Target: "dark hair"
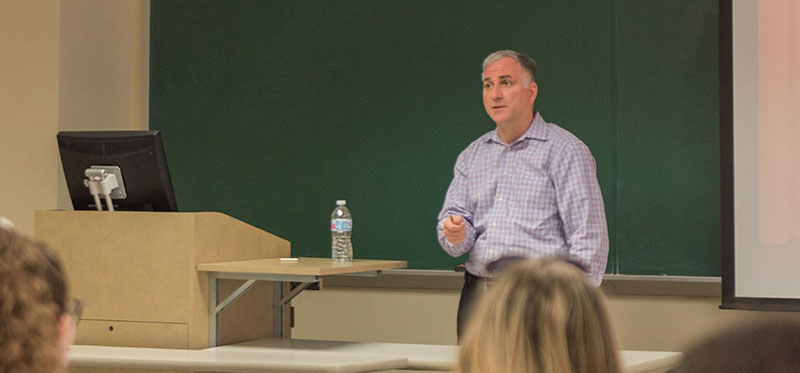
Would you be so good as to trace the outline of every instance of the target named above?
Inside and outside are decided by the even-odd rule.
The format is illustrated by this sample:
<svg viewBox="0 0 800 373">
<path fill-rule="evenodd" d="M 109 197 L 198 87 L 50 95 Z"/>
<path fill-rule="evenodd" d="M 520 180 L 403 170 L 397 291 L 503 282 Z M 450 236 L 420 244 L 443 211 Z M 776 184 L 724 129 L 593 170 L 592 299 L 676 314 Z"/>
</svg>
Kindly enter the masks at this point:
<svg viewBox="0 0 800 373">
<path fill-rule="evenodd" d="M 54 372 L 62 369 L 62 352 L 59 345 L 59 324 L 61 317 L 68 312 L 68 300 L 67 285 L 62 264 L 57 254 L 43 243 L 26 237 L 11 230 L 0 228 L 0 372 Z"/>
<path fill-rule="evenodd" d="M 685 353 L 681 363 L 674 373 L 680 373 L 754 372 L 773 373 L 796 371 L 800 365 L 800 322 L 786 320 L 773 320 L 746 324 L 734 328 L 726 329 L 693 346 Z"/>
</svg>

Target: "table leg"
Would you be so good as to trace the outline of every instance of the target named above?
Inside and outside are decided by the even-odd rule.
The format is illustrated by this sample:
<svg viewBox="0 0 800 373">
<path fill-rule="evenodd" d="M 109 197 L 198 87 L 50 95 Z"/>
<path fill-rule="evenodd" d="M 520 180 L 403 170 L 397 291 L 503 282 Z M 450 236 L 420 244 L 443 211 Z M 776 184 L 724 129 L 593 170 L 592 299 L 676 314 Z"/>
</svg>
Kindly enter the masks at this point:
<svg viewBox="0 0 800 373">
<path fill-rule="evenodd" d="M 283 338 L 284 336 L 283 330 L 284 322 L 284 304 L 282 303 L 284 286 L 284 282 L 273 282 L 273 334 L 272 332 L 274 338 Z"/>
<path fill-rule="evenodd" d="M 208 297 L 209 301 L 208 314 L 209 319 L 208 324 L 209 347 L 215 347 L 219 345 L 218 334 L 218 313 L 216 312 L 216 308 L 218 300 L 218 280 L 214 274 L 209 273 L 208 277 L 209 281 Z"/>
</svg>

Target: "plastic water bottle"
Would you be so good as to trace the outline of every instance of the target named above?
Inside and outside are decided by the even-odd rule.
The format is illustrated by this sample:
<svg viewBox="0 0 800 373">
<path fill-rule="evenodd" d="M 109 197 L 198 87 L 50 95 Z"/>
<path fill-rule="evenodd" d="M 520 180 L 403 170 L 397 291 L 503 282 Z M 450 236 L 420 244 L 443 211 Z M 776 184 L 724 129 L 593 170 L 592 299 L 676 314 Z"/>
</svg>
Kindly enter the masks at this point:
<svg viewBox="0 0 800 373">
<path fill-rule="evenodd" d="M 332 248 L 332 259 L 335 261 L 350 262 L 353 258 L 353 254 L 351 238 L 352 228 L 353 224 L 351 212 L 347 207 L 345 200 L 336 200 L 336 207 L 333 211 L 331 218 Z"/>
</svg>

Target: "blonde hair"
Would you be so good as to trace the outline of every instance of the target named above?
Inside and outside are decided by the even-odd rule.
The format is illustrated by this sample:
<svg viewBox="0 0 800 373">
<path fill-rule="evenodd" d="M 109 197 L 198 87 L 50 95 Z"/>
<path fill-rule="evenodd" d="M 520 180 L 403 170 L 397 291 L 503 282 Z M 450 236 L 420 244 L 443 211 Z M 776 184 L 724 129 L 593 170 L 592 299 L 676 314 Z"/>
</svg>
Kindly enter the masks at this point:
<svg viewBox="0 0 800 373">
<path fill-rule="evenodd" d="M 10 230 L 0 228 L 0 372 L 54 372 L 63 371 L 63 354 L 59 345 L 59 322 L 62 316 L 68 312 L 68 300 L 67 287 L 62 264 L 56 253 L 40 242 L 32 240 Z"/>
<path fill-rule="evenodd" d="M 586 275 L 573 264 L 554 259 L 539 259 L 520 262 L 510 267 L 493 287 L 481 298 L 467 328 L 456 368 L 456 372 L 528 372 L 615 373 L 620 372 L 617 346 L 606 312 L 603 297 L 599 290 L 590 284 Z"/>
</svg>

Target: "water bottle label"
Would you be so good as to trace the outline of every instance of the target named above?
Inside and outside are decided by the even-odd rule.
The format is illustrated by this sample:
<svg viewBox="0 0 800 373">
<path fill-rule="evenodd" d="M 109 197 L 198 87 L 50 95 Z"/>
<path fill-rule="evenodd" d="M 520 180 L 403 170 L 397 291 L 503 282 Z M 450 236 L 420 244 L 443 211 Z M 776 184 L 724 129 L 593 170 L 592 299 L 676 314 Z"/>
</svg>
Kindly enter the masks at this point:
<svg viewBox="0 0 800 373">
<path fill-rule="evenodd" d="M 348 232 L 352 231 L 353 224 L 352 219 L 331 219 L 331 231 L 340 232 Z"/>
</svg>

